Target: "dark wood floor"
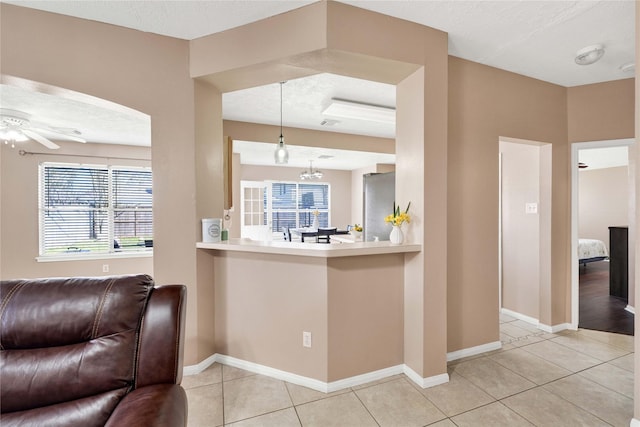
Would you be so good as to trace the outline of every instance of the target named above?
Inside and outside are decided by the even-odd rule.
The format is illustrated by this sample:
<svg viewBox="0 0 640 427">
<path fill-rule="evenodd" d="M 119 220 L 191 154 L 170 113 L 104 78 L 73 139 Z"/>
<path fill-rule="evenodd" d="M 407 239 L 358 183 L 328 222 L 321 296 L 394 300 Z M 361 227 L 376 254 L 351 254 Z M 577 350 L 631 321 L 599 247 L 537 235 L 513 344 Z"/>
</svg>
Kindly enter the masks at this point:
<svg viewBox="0 0 640 427">
<path fill-rule="evenodd" d="M 626 310 L 627 300 L 609 295 L 609 262 L 600 261 L 587 264 L 586 268 L 581 265 L 579 278 L 580 290 L 579 313 L 579 328 L 589 329 L 633 335 L 634 331 L 634 315 Z"/>
</svg>

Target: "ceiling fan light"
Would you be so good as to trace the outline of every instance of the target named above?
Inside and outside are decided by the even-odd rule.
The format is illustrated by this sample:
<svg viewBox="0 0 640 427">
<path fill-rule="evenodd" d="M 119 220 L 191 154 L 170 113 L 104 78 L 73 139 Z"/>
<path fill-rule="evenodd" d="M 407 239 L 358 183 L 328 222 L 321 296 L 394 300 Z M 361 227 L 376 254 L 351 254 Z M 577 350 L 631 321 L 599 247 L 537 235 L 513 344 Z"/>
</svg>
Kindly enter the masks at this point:
<svg viewBox="0 0 640 427">
<path fill-rule="evenodd" d="M 6 142 L 24 142 L 30 140 L 22 131 L 15 129 L 9 128 L 0 130 L 0 140 L 4 140 Z"/>
<path fill-rule="evenodd" d="M 576 54 L 575 60 L 576 64 L 581 65 L 589 65 L 594 63 L 598 61 L 605 53 L 604 46 L 600 44 L 589 46 L 579 50 Z"/>
</svg>

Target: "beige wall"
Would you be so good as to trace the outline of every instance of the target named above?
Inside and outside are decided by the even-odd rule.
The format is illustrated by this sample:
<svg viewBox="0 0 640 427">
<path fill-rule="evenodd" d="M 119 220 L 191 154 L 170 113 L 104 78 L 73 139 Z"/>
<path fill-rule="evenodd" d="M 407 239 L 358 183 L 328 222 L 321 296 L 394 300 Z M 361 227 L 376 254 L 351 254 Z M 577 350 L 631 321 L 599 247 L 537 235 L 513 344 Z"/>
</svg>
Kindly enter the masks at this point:
<svg viewBox="0 0 640 427">
<path fill-rule="evenodd" d="M 429 277 L 429 290 L 421 294 L 421 299 L 415 300 L 418 323 L 430 325 L 445 325 L 447 272 L 446 262 L 447 178 L 446 146 L 447 142 L 447 35 L 439 31 L 335 2 L 317 2 L 305 8 L 223 33 L 205 37 L 192 42 L 191 59 L 192 75 L 207 80 L 223 91 L 291 78 L 305 73 L 330 72 L 394 84 L 399 83 L 418 70 L 429 68 L 412 85 L 410 93 L 422 106 L 420 110 L 415 110 L 398 105 L 398 117 L 413 117 L 415 121 L 403 120 L 404 125 L 398 125 L 398 135 L 402 127 L 415 128 L 422 140 L 395 139 L 405 147 L 396 147 L 399 171 L 406 171 L 397 186 L 401 198 L 411 201 L 416 220 L 411 227 L 417 241 L 425 241 L 424 262 L 419 262 L 411 272 L 411 280 L 419 286 L 424 286 L 427 273 Z M 446 373 L 446 334 L 444 328 L 420 327 L 417 338 L 414 370 L 425 377 Z M 277 50 L 271 44 L 267 49 L 255 40 L 269 40 L 277 33 Z M 230 53 L 228 46 L 232 38 L 234 46 L 247 46 Z M 428 221 L 417 220 L 424 214 Z M 403 135 L 417 134 L 410 130 Z M 497 336 L 497 315 L 494 329 Z M 404 168 L 412 164 L 418 168 Z"/>
<path fill-rule="evenodd" d="M 4 77 L 10 76 L 86 94 L 120 104 L 149 115 L 151 119 L 154 204 L 154 246 L 153 273 L 157 284 L 184 283 L 188 288 L 187 323 L 185 338 L 185 364 L 199 362 L 198 347 L 205 344 L 207 332 L 199 333 L 197 321 L 198 299 L 196 264 L 196 217 L 194 157 L 194 83 L 189 74 L 189 44 L 185 41 L 70 17 L 4 4 L 0 5 L 0 33 L 1 71 Z M 14 252 L 2 236 L 2 269 L 15 262 Z M 13 218 L 3 212 L 2 227 L 14 227 Z M 3 187 L 9 181 L 3 168 Z M 19 271 L 16 275 L 27 275 L 30 271 Z M 65 269 L 65 273 L 84 273 Z M 6 211 L 7 203 L 3 201 L 2 208 Z"/>
<path fill-rule="evenodd" d="M 584 169 L 579 172 L 579 237 L 601 240 L 609 247 L 609 226 L 627 226 L 629 221 L 628 210 L 628 166 L 611 168 L 597 169 L 592 170 Z"/>
<path fill-rule="evenodd" d="M 222 130 L 222 94 L 213 86 L 201 81 L 195 81 L 194 92 L 195 113 L 194 128 L 195 146 L 194 165 L 196 190 L 195 203 L 196 207 L 195 220 L 192 224 L 197 241 L 201 240 L 202 227 L 201 218 L 223 217 L 224 201 L 224 169 L 224 158 L 222 146 L 223 137 Z M 196 322 L 198 329 L 198 342 L 196 360 L 201 360 L 205 359 L 215 352 L 215 318 L 214 313 L 211 309 L 214 299 L 214 290 L 212 284 L 214 280 L 211 255 L 202 251 L 197 251 L 196 255 L 197 317 Z"/>
<path fill-rule="evenodd" d="M 216 352 L 221 354 L 327 382 L 328 377 L 327 356 L 328 349 L 327 290 L 327 276 L 326 259 L 320 258 L 227 252 L 214 255 L 215 289 L 214 307 L 216 334 Z M 312 331 L 312 349 L 302 347 L 302 331 Z"/>
<path fill-rule="evenodd" d="M 133 108 L 151 116 L 155 215 L 154 275 L 159 283 L 186 283 L 189 290 L 185 364 L 195 364 L 212 351 L 212 325 L 197 311 L 209 308 L 210 294 L 199 300 L 199 292 L 205 292 L 213 260 L 195 250 L 195 242 L 200 239 L 199 216 L 211 206 L 215 211 L 222 197 L 216 183 L 209 193 L 198 188 L 196 176 L 197 129 L 196 110 L 218 107 L 197 105 L 193 77 L 202 77 L 217 93 L 324 71 L 402 85 L 404 95 L 398 94 L 398 200 L 411 201 L 414 220 L 408 232 L 410 240 L 423 243 L 423 253 L 409 257 L 405 274 L 405 295 L 411 294 L 409 314 L 405 310 L 405 361 L 424 378 L 446 372 L 445 353 L 498 340 L 497 286 L 498 278 L 498 139 L 505 136 L 552 143 L 552 202 L 551 283 L 547 297 L 549 309 L 539 320 L 551 326 L 569 321 L 569 223 L 569 142 L 630 137 L 633 133 L 633 80 L 569 89 L 448 56 L 446 33 L 338 3 L 317 2 L 308 7 L 188 43 L 184 41 L 63 16 L 1 4 L 1 33 L 2 73 L 81 92 Z M 14 257 L 3 236 L 0 253 L 3 272 Z M 2 194 L 2 231 L 11 226 L 4 190 Z M 222 182 L 217 162 L 209 175 Z M 1 185 L 6 188 L 8 179 L 3 168 Z M 216 140 L 223 132 L 210 129 Z M 221 149 L 222 141 L 214 140 L 213 146 Z M 7 153 L 3 150 L 1 162 L 6 163 Z"/>
<path fill-rule="evenodd" d="M 216 348 L 218 353 L 325 382 L 330 382 L 402 364 L 402 330 L 403 326 L 402 283 L 403 254 L 362 256 L 343 258 L 322 258 L 230 252 L 209 251 L 214 256 Z M 302 335 L 304 331 L 312 333 L 312 345 L 309 349 L 302 346 Z"/>
<path fill-rule="evenodd" d="M 328 380 L 333 381 L 403 364 L 403 274 L 404 254 L 332 258 L 327 260 L 328 279 L 328 363 L 329 367 Z"/>
<path fill-rule="evenodd" d="M 570 142 L 582 142 L 629 138 L 633 137 L 634 127 L 633 113 L 634 109 L 634 78 L 567 88 L 568 124 L 568 138 Z"/>
<path fill-rule="evenodd" d="M 38 173 L 39 164 L 43 162 L 63 162 L 93 164 L 132 166 L 150 166 L 151 149 L 147 147 L 137 147 L 117 145 L 67 143 L 59 142 L 61 148 L 54 152 L 35 142 L 30 141 L 17 145 L 14 150 L 9 145 L 1 144 L 0 168 L 2 177 L 0 189 L 2 196 L 1 244 L 5 258 L 0 273 L 1 279 L 74 276 L 95 276 L 140 273 L 153 275 L 153 259 L 151 255 L 140 258 L 112 258 L 76 261 L 37 262 L 36 258 L 39 254 L 39 221 L 38 196 L 39 192 Z M 20 150 L 41 154 L 19 155 Z M 109 273 L 103 273 L 104 264 L 109 265 Z"/>
<path fill-rule="evenodd" d="M 499 340 L 498 327 L 498 149 L 500 136 L 552 143 L 552 174 L 551 217 L 553 233 L 551 244 L 551 284 L 547 303 L 553 307 L 545 318 L 540 315 L 540 321 L 548 326 L 566 322 L 570 316 L 567 305 L 569 262 L 569 162 L 566 125 L 567 120 L 565 88 L 457 58 L 449 57 L 449 144 L 448 148 L 449 178 L 448 206 L 449 218 L 448 247 L 448 350 L 453 351 Z"/>
<path fill-rule="evenodd" d="M 395 143 L 394 139 L 330 132 L 288 127 L 284 126 L 283 131 L 285 141 L 293 145 L 313 147 L 344 149 L 377 153 L 395 153 Z M 223 130 L 225 135 L 237 140 L 272 143 L 277 144 L 280 130 L 277 126 L 225 120 Z"/>
</svg>

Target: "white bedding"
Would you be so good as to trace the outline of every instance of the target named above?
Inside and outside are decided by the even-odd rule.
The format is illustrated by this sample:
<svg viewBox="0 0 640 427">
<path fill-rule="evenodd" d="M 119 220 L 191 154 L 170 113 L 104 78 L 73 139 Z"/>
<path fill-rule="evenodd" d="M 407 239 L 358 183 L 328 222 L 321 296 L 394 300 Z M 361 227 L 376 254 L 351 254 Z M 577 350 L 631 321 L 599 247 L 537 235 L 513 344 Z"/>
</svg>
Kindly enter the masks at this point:
<svg viewBox="0 0 640 427">
<path fill-rule="evenodd" d="M 579 260 L 600 257 L 608 257 L 608 252 L 605 243 L 599 240 L 591 239 L 579 239 L 578 256 Z"/>
</svg>

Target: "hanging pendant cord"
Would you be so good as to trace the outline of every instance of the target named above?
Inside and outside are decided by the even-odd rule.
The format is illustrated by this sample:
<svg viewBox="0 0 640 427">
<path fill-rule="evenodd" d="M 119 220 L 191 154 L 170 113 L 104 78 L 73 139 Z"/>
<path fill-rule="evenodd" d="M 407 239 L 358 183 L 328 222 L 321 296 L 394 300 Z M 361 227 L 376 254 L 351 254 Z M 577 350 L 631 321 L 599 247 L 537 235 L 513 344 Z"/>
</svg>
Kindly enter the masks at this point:
<svg viewBox="0 0 640 427">
<path fill-rule="evenodd" d="M 283 108 L 282 93 L 282 89 L 284 82 L 280 82 L 280 96 L 281 100 L 280 104 L 281 109 L 280 113 L 281 117 L 280 130 L 281 130 L 280 137 L 281 142 L 283 137 L 282 126 Z"/>
</svg>

